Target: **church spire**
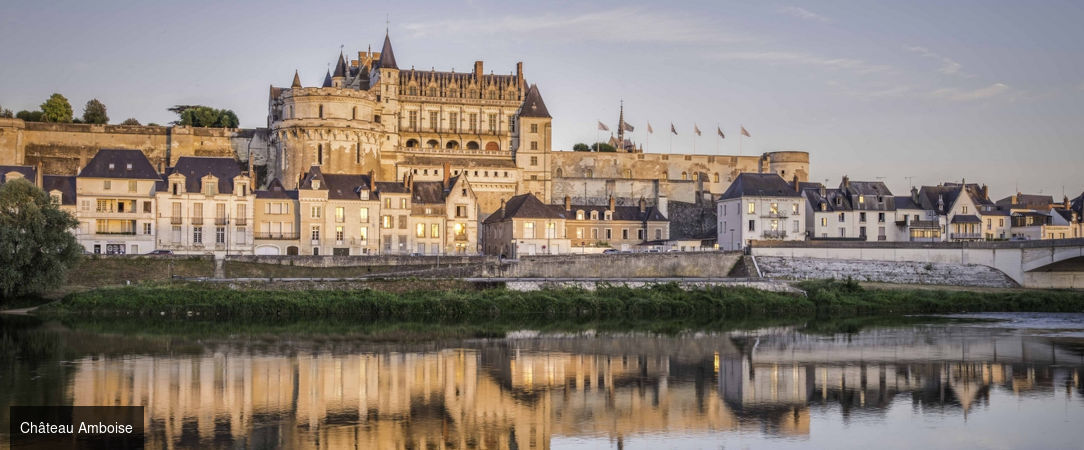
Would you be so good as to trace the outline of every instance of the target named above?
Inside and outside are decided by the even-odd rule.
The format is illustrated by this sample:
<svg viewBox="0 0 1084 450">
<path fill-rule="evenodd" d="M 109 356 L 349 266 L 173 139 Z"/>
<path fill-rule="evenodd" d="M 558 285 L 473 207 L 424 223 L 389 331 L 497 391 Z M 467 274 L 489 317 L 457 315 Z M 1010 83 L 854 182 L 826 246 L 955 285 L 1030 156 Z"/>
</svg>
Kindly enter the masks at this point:
<svg viewBox="0 0 1084 450">
<path fill-rule="evenodd" d="M 386 35 L 381 52 L 380 59 L 380 67 L 386 69 L 398 69 L 390 40 L 390 37 L 386 30 Z"/>
<path fill-rule="evenodd" d="M 623 117 L 623 98 L 620 103 L 619 115 L 618 130 L 618 135 L 617 137 L 619 144 L 623 144 L 624 138 L 625 123 Z"/>
<path fill-rule="evenodd" d="M 295 75 L 294 75 L 291 87 L 294 88 L 301 88 L 302 86 L 300 80 L 298 71 L 295 68 Z"/>
</svg>

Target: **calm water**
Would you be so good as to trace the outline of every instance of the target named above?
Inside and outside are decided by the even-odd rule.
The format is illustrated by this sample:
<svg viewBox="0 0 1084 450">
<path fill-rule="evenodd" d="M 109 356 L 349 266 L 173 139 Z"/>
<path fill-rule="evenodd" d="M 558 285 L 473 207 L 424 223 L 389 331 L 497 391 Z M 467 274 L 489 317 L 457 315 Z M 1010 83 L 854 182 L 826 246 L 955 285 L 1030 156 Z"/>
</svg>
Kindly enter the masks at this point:
<svg viewBox="0 0 1084 450">
<path fill-rule="evenodd" d="M 759 329 L 670 334 L 585 332 L 543 333 L 524 331 L 486 339 L 394 340 L 411 334 L 392 331 L 379 341 L 306 331 L 285 339 L 281 333 L 234 334 L 220 326 L 174 334 L 159 327 L 44 322 L 31 318 L 0 318 L 0 433 L 8 431 L 8 404 L 145 405 L 149 447 L 434 448 L 723 448 L 798 447 L 833 448 L 1084 448 L 1084 315 L 982 315 L 983 321 L 916 320 L 905 323 L 798 324 Z"/>
</svg>

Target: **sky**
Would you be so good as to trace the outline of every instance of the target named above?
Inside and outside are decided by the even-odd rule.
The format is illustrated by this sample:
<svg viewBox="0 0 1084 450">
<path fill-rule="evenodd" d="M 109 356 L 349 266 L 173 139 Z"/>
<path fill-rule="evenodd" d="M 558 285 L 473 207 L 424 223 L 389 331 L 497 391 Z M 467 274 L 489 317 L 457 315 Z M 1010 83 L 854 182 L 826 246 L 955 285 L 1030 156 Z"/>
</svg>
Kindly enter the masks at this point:
<svg viewBox="0 0 1084 450">
<path fill-rule="evenodd" d="M 165 124 L 176 117 L 165 109 L 176 104 L 202 104 L 236 111 L 243 127 L 266 127 L 268 86 L 288 86 L 296 68 L 305 85 L 318 85 L 343 46 L 348 54 L 380 45 L 388 28 L 400 68 L 470 71 L 475 60 L 484 60 L 486 72 L 511 73 L 522 60 L 527 81 L 538 85 L 553 119 L 554 148 L 561 151 L 595 139 L 600 119 L 614 130 L 621 100 L 635 140 L 647 144 L 648 153 L 751 154 L 781 150 L 799 150 L 811 153 L 811 180 L 837 187 L 843 174 L 854 180 L 883 180 L 899 196 L 911 186 L 961 180 L 989 184 L 995 201 L 1016 191 L 1074 197 L 1084 191 L 1084 11 L 1084 2 L 926 1 L 727 2 L 723 1 L 395 2 L 327 1 L 302 2 L 14 1 L 0 3 L 0 105 L 11 110 L 36 109 L 52 92 L 64 93 L 80 116 L 86 102 L 94 97 L 105 103 L 113 123 L 129 117 Z M 739 139 L 739 126 L 744 126 L 752 137 Z M 727 135 L 722 141 L 714 134 L 717 126 Z M 691 133 L 695 124 L 704 132 L 700 138 Z M 672 122 L 679 135 L 667 133 Z"/>
</svg>

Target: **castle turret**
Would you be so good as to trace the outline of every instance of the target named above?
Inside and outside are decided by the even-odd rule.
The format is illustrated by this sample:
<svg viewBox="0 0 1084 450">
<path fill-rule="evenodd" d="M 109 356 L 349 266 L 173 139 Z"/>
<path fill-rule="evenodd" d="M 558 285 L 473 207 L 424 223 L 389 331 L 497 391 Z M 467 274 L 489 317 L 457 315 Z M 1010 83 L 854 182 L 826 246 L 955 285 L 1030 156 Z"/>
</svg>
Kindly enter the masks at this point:
<svg viewBox="0 0 1084 450">
<path fill-rule="evenodd" d="M 325 82 L 328 86 L 339 88 L 343 87 L 345 82 L 347 69 L 346 68 L 346 64 L 343 53 L 341 51 L 340 53 L 334 73 L 329 75 Z"/>
<path fill-rule="evenodd" d="M 531 85 L 518 112 L 516 120 L 517 124 L 512 136 L 512 147 L 517 166 L 523 168 L 523 186 L 525 191 L 532 193 L 545 203 L 550 203 L 551 183 L 551 176 L 546 168 L 550 166 L 551 136 L 552 118 L 542 98 L 537 85 Z"/>
<path fill-rule="evenodd" d="M 334 86 L 333 85 L 333 79 L 332 79 L 330 71 L 327 71 L 323 82 L 321 86 L 325 88 Z"/>
<path fill-rule="evenodd" d="M 294 75 L 292 83 L 291 88 L 301 88 L 302 86 L 300 81 L 299 74 L 297 70 L 295 70 L 295 75 Z"/>
</svg>

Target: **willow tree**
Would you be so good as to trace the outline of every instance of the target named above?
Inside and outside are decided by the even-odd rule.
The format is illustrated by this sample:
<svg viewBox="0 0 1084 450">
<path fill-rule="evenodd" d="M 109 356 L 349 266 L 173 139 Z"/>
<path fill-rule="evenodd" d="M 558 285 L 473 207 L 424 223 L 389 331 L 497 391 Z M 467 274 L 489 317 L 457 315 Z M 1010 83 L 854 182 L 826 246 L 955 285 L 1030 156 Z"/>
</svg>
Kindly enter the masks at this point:
<svg viewBox="0 0 1084 450">
<path fill-rule="evenodd" d="M 61 210 L 59 204 L 41 189 L 25 179 L 15 179 L 0 185 L 0 299 L 30 294 L 37 294 L 58 286 L 66 279 L 68 270 L 76 264 L 81 257 L 82 248 L 70 231 L 78 225 L 78 221 L 69 213 Z"/>
</svg>

